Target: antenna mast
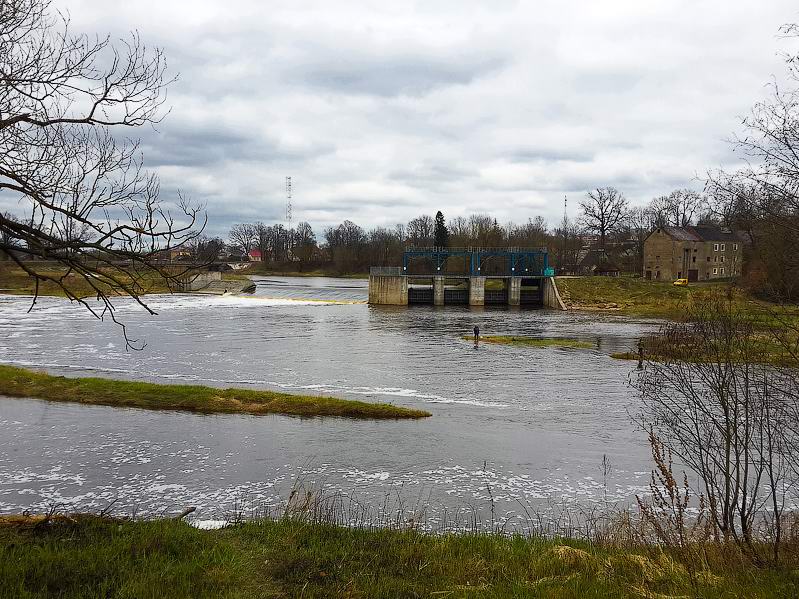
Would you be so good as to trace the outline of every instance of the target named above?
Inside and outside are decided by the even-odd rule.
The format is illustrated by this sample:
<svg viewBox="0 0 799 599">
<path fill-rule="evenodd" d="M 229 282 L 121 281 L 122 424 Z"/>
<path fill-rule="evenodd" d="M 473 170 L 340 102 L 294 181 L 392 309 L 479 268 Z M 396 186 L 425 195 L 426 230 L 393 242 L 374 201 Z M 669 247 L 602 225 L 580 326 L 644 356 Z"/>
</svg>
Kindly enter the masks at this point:
<svg viewBox="0 0 799 599">
<path fill-rule="evenodd" d="M 291 229 L 292 223 L 292 183 L 291 176 L 287 176 L 285 180 L 286 196 L 286 209 L 285 207 L 287 226 L 288 224 L 288 229 Z"/>
</svg>

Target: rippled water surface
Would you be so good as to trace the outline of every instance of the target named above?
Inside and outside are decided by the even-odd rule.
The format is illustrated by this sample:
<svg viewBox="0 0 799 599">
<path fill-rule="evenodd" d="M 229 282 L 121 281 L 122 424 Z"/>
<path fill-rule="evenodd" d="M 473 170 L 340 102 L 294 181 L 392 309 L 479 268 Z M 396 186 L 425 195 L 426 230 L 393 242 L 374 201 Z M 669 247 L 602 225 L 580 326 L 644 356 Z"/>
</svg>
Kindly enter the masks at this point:
<svg viewBox="0 0 799 599">
<path fill-rule="evenodd" d="M 587 503 L 604 498 L 626 502 L 648 482 L 648 452 L 642 436 L 629 421 L 637 399 L 627 383 L 632 364 L 611 359 L 608 354 L 633 348 L 639 336 L 656 325 L 607 316 L 538 310 L 366 306 L 366 281 L 329 279 L 262 278 L 253 297 L 153 296 L 148 302 L 159 314 L 150 317 L 131 302 L 118 301 L 118 315 L 128 326 L 130 336 L 147 342 L 143 351 L 127 352 L 118 326 L 98 321 L 79 308 L 57 298 L 42 298 L 29 314 L 30 299 L 0 295 L 0 362 L 45 369 L 52 373 L 271 389 L 324 394 L 424 408 L 434 416 L 420 421 L 369 422 L 340 419 L 302 419 L 280 416 L 206 416 L 61 404 L 25 399 L 0 399 L 0 513 L 40 508 L 56 502 L 78 509 L 100 509 L 116 499 L 116 510 L 155 513 L 196 505 L 202 517 L 222 517 L 237 505 L 264 506 L 283 500 L 296 480 L 329 491 L 341 490 L 368 505 L 384 503 L 386 495 L 428 505 L 430 510 L 484 509 L 490 494 L 503 515 L 565 497 Z M 569 337 L 595 342 L 596 349 L 519 348 L 482 344 L 477 348 L 460 338 L 478 324 L 483 334 L 515 334 Z M 606 488 L 601 463 L 606 454 L 613 467 Z"/>
</svg>

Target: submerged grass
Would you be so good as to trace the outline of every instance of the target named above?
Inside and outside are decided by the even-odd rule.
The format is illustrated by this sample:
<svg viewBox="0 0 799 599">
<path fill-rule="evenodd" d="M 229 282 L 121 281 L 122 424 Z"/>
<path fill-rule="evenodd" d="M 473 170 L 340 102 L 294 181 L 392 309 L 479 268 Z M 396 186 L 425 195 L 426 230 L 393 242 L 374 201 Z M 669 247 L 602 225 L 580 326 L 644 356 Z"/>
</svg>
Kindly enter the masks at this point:
<svg viewBox="0 0 799 599">
<path fill-rule="evenodd" d="M 525 347 L 552 347 L 582 349 L 591 349 L 596 346 L 589 342 L 574 339 L 564 338 L 539 338 L 519 336 L 480 336 L 480 342 Z M 463 340 L 473 340 L 473 336 L 464 336 Z"/>
<path fill-rule="evenodd" d="M 711 544 L 699 560 L 689 560 L 672 551 L 652 548 L 598 546 L 579 541 L 468 533 L 436 535 L 407 530 L 349 528 L 289 519 L 255 521 L 215 531 L 201 531 L 177 520 L 125 521 L 83 516 L 49 522 L 0 524 L 0 598 L 26 599 L 53 597 L 75 599 L 87 597 L 174 598 L 346 597 L 351 598 L 442 597 L 462 598 L 565 597 L 794 597 L 799 591 L 799 576 L 794 569 L 756 569 Z"/>
<path fill-rule="evenodd" d="M 175 410 L 205 413 L 282 414 L 297 416 L 334 416 L 365 419 L 415 419 L 431 416 L 429 412 L 381 403 L 373 403 L 327 397 L 296 395 L 269 391 L 228 388 L 224 389 L 193 385 L 169 385 L 98 378 L 68 378 L 0 364 L 0 395 L 38 398 L 43 400 L 158 410 Z"/>
</svg>

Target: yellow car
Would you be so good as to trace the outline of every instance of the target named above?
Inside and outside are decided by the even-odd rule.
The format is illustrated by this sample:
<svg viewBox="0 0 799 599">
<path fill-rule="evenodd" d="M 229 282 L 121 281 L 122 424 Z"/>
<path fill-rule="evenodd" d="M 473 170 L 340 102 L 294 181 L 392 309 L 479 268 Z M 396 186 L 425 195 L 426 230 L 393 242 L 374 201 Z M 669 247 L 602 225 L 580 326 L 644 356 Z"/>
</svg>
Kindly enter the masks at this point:
<svg viewBox="0 0 799 599">
<path fill-rule="evenodd" d="M 676 280 L 673 283 L 674 286 L 688 286 L 688 279 L 684 278 L 680 278 Z"/>
</svg>

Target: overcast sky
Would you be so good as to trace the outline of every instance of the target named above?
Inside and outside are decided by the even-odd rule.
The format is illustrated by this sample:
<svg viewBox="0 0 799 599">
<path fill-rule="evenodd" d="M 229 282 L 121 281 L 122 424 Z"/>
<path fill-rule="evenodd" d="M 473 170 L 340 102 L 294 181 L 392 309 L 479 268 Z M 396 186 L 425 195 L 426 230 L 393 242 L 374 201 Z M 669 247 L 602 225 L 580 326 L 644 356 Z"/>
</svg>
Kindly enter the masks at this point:
<svg viewBox="0 0 799 599">
<path fill-rule="evenodd" d="M 753 102 L 763 97 L 770 76 L 783 74 L 779 51 L 788 47 L 777 35 L 780 24 L 797 20 L 797 5 L 787 0 L 649 1 L 391 1 L 333 2 L 217 0 L 56 0 L 56 5 L 69 10 L 76 31 L 122 33 L 136 28 L 145 42 L 162 46 L 178 81 L 168 90 L 172 114 L 154 131 L 143 131 L 145 161 L 160 174 L 165 198 L 179 188 L 208 207 L 210 233 L 224 234 L 233 222 L 278 221 L 284 219 L 284 180 L 290 174 L 294 184 L 294 221 L 309 220 L 317 231 L 348 218 L 363 226 L 390 225 L 441 209 L 447 218 L 487 211 L 503 222 L 542 215 L 552 224 L 562 216 L 564 195 L 568 195 L 572 216 L 588 188 L 612 184 L 636 204 L 680 186 L 702 188 L 695 178 L 708 168 L 735 163 L 728 140 Z"/>
</svg>

